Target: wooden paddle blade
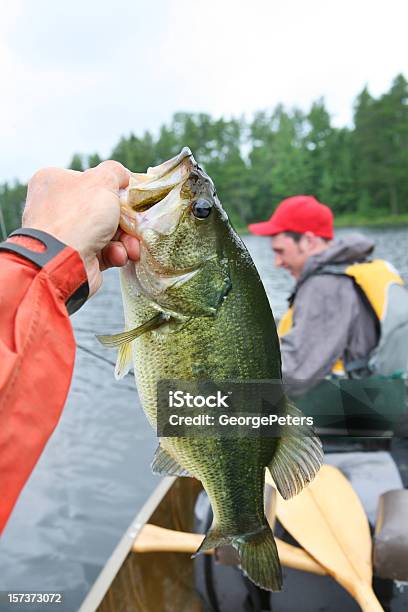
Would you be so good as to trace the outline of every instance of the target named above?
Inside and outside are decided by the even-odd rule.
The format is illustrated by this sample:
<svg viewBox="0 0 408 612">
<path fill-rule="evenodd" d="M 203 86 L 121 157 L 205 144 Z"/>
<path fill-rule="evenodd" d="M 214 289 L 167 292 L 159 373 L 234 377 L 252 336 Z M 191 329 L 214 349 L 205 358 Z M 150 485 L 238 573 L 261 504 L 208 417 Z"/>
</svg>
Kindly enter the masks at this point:
<svg viewBox="0 0 408 612">
<path fill-rule="evenodd" d="M 319 575 L 325 575 L 327 574 L 326 570 L 305 551 L 302 549 L 287 543 L 277 538 L 275 538 L 281 563 L 286 566 L 291 568 L 309 572 Z"/>
<path fill-rule="evenodd" d="M 358 601 L 363 610 L 371 612 L 382 609 L 372 590 L 371 538 L 368 521 L 360 501 L 349 482 L 337 468 L 325 464 L 312 483 L 293 499 L 286 501 L 279 495 L 277 501 L 277 516 L 282 525 L 310 554 L 321 565 Z M 267 472 L 267 482 L 272 483 L 271 476 Z"/>
<path fill-rule="evenodd" d="M 204 536 L 200 534 L 181 532 L 163 528 L 152 524 L 146 524 L 143 528 L 133 544 L 132 550 L 137 553 L 158 552 L 178 552 L 194 554 L 202 543 Z M 281 563 L 289 567 L 321 575 L 327 574 L 325 569 L 321 566 L 307 553 L 301 549 L 281 541 L 275 538 Z M 205 554 L 213 554 L 214 550 L 208 550 Z"/>
</svg>

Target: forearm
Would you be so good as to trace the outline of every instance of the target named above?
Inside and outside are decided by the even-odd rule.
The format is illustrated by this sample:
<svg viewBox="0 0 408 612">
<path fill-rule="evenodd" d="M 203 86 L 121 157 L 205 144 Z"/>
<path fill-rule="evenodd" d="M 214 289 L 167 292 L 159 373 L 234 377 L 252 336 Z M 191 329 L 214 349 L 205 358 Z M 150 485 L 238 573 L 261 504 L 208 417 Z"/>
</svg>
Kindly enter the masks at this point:
<svg viewBox="0 0 408 612">
<path fill-rule="evenodd" d="M 21 490 L 31 473 L 46 443 L 58 422 L 67 395 L 72 374 L 75 354 L 75 342 L 65 303 L 78 287 L 87 280 L 82 261 L 77 252 L 67 247 L 41 269 L 17 255 L 0 251 L 0 501 L 0 533 L 4 527 Z"/>
</svg>

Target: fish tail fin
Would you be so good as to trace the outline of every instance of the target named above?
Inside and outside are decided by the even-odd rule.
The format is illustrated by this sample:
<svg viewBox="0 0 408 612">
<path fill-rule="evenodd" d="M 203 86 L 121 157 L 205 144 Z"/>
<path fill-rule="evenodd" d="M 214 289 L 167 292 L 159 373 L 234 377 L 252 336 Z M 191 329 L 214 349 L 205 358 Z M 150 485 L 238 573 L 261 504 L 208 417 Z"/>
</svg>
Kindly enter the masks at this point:
<svg viewBox="0 0 408 612">
<path fill-rule="evenodd" d="M 264 524 L 256 531 L 241 535 L 227 535 L 222 533 L 216 526 L 211 528 L 208 532 L 201 545 L 193 557 L 199 554 L 214 548 L 230 544 L 237 550 L 240 560 L 240 567 L 248 578 L 258 586 L 266 590 L 277 591 L 281 590 L 282 582 L 282 575 L 280 562 L 276 545 L 272 531 L 267 523 Z"/>
<path fill-rule="evenodd" d="M 272 461 L 267 466 L 278 490 L 284 499 L 288 499 L 297 494 L 308 484 L 313 480 L 320 468 L 323 461 L 323 451 L 320 439 L 316 436 L 312 426 L 308 425 L 304 422 L 306 418 L 301 411 L 291 404 L 287 402 L 287 414 L 298 419 L 299 425 L 288 425 L 282 428 L 282 432 L 278 440 L 275 452 Z"/>
<path fill-rule="evenodd" d="M 273 591 L 280 591 L 282 586 L 282 572 L 277 549 L 273 534 L 268 524 L 264 524 L 259 530 L 234 539 L 231 542 L 238 552 L 240 557 L 240 564 L 241 568 L 251 581 L 263 589 Z"/>
</svg>

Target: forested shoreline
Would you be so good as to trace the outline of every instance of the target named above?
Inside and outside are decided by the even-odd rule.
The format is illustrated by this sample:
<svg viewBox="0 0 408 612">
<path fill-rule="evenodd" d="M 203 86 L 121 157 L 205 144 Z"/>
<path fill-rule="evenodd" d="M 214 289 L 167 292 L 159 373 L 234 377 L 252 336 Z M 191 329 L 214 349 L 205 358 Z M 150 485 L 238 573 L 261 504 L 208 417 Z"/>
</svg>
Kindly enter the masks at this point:
<svg viewBox="0 0 408 612">
<path fill-rule="evenodd" d="M 350 224 L 400 222 L 408 223 L 408 82 L 401 73 L 393 81 L 387 92 L 375 99 L 365 87 L 354 102 L 352 127 L 335 127 L 322 99 L 314 102 L 308 112 L 277 106 L 274 110 L 258 111 L 249 121 L 242 118 L 216 119 L 207 114 L 179 112 L 174 115 L 170 124 L 162 126 L 156 135 L 147 131 L 139 136 L 132 133 L 120 139 L 109 157 L 118 160 L 133 171 L 144 171 L 149 166 L 158 164 L 178 153 L 183 146 L 189 146 L 199 162 L 213 179 L 222 202 L 235 225 L 241 229 L 251 222 L 268 218 L 278 202 L 284 198 L 298 193 L 312 194 L 331 207 L 340 224 Z M 6 233 L 19 226 L 27 186 L 17 182 L 0 184 L 0 204 Z M 69 166 L 80 171 L 96 165 L 102 160 L 97 153 L 90 155 L 76 153 Z"/>
</svg>

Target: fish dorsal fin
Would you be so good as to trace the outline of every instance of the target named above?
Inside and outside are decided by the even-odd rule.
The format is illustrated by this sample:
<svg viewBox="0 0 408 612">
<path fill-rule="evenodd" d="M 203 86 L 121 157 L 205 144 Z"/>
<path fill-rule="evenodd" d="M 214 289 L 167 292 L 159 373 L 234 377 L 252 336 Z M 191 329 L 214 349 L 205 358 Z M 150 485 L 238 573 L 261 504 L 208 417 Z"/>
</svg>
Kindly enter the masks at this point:
<svg viewBox="0 0 408 612">
<path fill-rule="evenodd" d="M 131 342 L 123 344 L 119 347 L 115 369 L 115 379 L 118 380 L 122 379 L 129 371 L 132 365 L 132 357 Z"/>
<path fill-rule="evenodd" d="M 191 476 L 191 474 L 184 468 L 165 450 L 159 445 L 155 453 L 151 466 L 153 473 L 162 475 L 163 474 L 175 476 Z"/>
<path fill-rule="evenodd" d="M 299 493 L 316 475 L 323 461 L 323 454 L 321 442 L 314 434 L 312 427 L 305 425 L 287 425 L 281 428 L 281 437 L 277 439 L 277 444 L 273 459 L 267 467 L 270 472 L 278 490 L 284 499 L 288 499 Z M 288 402 L 287 407 L 287 414 L 296 417 L 304 417 L 303 413 Z"/>
<path fill-rule="evenodd" d="M 116 348 L 131 342 L 142 334 L 155 329 L 159 327 L 170 319 L 169 315 L 161 312 L 156 315 L 141 325 L 133 329 L 113 335 L 96 335 L 97 339 L 105 346 L 113 348 Z"/>
</svg>

